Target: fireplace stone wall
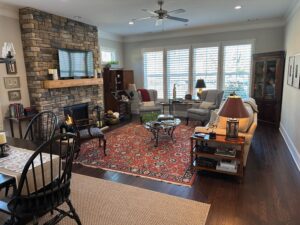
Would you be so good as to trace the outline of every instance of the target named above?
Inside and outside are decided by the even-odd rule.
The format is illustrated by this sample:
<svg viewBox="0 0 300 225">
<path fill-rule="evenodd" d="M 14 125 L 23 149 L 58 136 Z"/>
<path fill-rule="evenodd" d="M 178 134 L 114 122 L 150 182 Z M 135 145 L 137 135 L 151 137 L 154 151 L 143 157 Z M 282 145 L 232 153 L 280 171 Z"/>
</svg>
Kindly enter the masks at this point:
<svg viewBox="0 0 300 225">
<path fill-rule="evenodd" d="M 89 114 L 95 105 L 103 105 L 103 87 L 95 85 L 91 86 L 64 88 L 47 90 L 43 88 L 43 81 L 48 79 L 48 68 L 58 68 L 58 49 L 61 48 L 85 50 L 92 50 L 94 57 L 94 68 L 99 67 L 99 53 L 98 34 L 97 27 L 59 16 L 51 14 L 32 8 L 22 8 L 19 12 L 22 39 L 29 92 L 31 104 L 36 106 L 39 111 L 50 110 L 54 111 L 61 119 L 64 116 L 63 107 L 81 103 L 89 103 Z"/>
</svg>

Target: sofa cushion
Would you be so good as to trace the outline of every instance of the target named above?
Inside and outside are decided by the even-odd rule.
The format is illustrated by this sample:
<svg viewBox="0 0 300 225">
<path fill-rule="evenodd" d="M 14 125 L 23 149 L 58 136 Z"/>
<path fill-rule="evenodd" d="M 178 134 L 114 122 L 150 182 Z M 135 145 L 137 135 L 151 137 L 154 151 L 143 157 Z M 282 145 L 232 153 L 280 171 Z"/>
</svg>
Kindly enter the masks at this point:
<svg viewBox="0 0 300 225">
<path fill-rule="evenodd" d="M 144 105 L 142 106 L 149 107 L 155 106 L 155 102 L 153 101 L 147 101 L 149 102 L 145 102 L 141 103 Z"/>
<path fill-rule="evenodd" d="M 208 109 L 214 105 L 214 102 L 203 101 L 200 105 L 200 108 L 207 109 Z"/>
</svg>

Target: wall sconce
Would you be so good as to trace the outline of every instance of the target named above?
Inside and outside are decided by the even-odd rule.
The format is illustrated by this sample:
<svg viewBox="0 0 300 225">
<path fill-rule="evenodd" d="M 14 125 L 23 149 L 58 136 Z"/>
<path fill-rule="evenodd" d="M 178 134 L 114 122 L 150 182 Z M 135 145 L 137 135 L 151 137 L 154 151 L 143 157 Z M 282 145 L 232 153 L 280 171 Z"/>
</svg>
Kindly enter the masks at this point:
<svg viewBox="0 0 300 225">
<path fill-rule="evenodd" d="M 14 59 L 13 59 L 16 54 L 16 51 L 15 50 L 12 42 L 5 42 L 2 48 L 2 57 L 0 59 L 0 63 L 10 63 L 14 62 Z"/>
</svg>

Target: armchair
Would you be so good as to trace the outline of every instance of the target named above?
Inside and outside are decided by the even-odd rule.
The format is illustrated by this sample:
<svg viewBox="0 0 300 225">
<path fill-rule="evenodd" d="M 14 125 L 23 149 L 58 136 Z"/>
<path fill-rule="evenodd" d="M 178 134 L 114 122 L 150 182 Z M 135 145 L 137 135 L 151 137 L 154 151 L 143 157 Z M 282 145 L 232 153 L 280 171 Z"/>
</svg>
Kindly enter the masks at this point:
<svg viewBox="0 0 300 225">
<path fill-rule="evenodd" d="M 203 125 L 209 121 L 211 113 L 211 111 L 220 107 L 221 102 L 223 98 L 224 91 L 214 90 L 206 90 L 202 92 L 201 97 L 201 103 L 195 104 L 194 103 L 193 107 L 187 110 L 186 119 L 187 126 L 190 119 L 200 121 Z"/>
<path fill-rule="evenodd" d="M 157 90 L 150 89 L 146 90 L 148 91 L 150 99 L 150 101 L 143 102 L 142 96 L 140 91 L 138 91 L 138 102 L 139 100 L 138 109 L 141 123 L 143 122 L 142 119 L 144 114 L 152 112 L 160 113 L 161 111 L 161 107 L 157 101 Z"/>
</svg>

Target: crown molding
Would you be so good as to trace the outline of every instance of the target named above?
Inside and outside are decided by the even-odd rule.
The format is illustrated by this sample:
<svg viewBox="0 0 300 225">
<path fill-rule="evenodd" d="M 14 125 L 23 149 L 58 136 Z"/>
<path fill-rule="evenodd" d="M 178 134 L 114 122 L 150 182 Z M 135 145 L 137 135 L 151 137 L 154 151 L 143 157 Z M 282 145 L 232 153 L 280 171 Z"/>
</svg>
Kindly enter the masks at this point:
<svg viewBox="0 0 300 225">
<path fill-rule="evenodd" d="M 290 6 L 286 12 L 285 15 L 286 22 L 289 22 L 293 17 L 297 11 L 300 7 L 300 0 L 295 0 Z"/>
<path fill-rule="evenodd" d="M 219 25 L 203 27 L 198 27 L 187 29 L 176 30 L 157 33 L 146 34 L 127 36 L 123 37 L 123 41 L 128 43 L 132 42 L 152 40 L 161 39 L 181 37 L 210 34 L 227 32 L 238 31 L 258 29 L 267 28 L 277 27 L 281 27 L 285 26 L 286 22 L 283 18 L 275 18 L 273 19 L 269 19 L 249 22 L 237 23 Z"/>
<path fill-rule="evenodd" d="M 123 40 L 122 36 L 107 32 L 104 31 L 99 29 L 98 34 L 99 34 L 99 38 L 101 39 L 105 39 L 109 40 L 114 41 L 122 42 Z"/>
<path fill-rule="evenodd" d="M 15 19 L 19 19 L 19 16 L 18 7 L 16 7 L 9 5 L 1 3 L 0 4 L 0 16 L 2 16 Z"/>
</svg>

